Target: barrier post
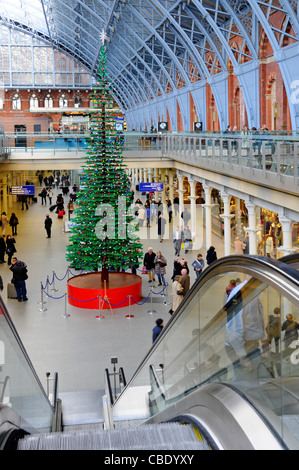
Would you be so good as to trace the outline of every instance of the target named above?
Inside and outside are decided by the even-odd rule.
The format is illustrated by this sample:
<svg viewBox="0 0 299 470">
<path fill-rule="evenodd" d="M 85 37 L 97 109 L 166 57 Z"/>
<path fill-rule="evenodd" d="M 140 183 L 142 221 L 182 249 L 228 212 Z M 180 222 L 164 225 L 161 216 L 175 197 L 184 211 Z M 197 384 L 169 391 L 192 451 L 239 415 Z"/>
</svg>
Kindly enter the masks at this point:
<svg viewBox="0 0 299 470">
<path fill-rule="evenodd" d="M 101 319 L 105 318 L 105 317 L 101 315 L 101 295 L 99 295 L 99 315 L 96 316 L 96 319 L 102 320 Z"/>
<path fill-rule="evenodd" d="M 59 290 L 55 288 L 55 274 L 53 270 L 53 286 L 51 290 L 52 291 L 56 292 Z"/>
<path fill-rule="evenodd" d="M 44 307 L 44 304 L 47 302 L 44 302 L 43 297 L 43 290 L 42 281 L 41 283 L 41 301 L 37 302 L 40 304 L 41 304 L 41 308 L 37 309 L 40 311 L 45 311 L 48 309 Z"/>
<path fill-rule="evenodd" d="M 131 294 L 128 295 L 129 299 L 129 314 L 125 316 L 127 317 L 125 318 L 130 318 L 128 319 L 134 318 L 134 315 L 131 315 Z"/>
<path fill-rule="evenodd" d="M 47 293 L 49 296 L 49 276 L 47 276 Z"/>
<path fill-rule="evenodd" d="M 162 303 L 165 305 L 170 305 L 170 302 L 168 300 L 168 293 L 167 288 L 168 284 L 166 282 L 165 284 L 164 288 L 165 287 L 163 295 L 165 298 L 164 302 Z"/>
<path fill-rule="evenodd" d="M 153 310 L 152 305 L 152 299 L 153 289 L 151 285 L 150 289 L 151 293 L 151 309 L 146 313 L 151 314 L 157 313 L 155 312 L 157 311 Z"/>
<path fill-rule="evenodd" d="M 67 314 L 67 293 L 64 294 L 65 300 L 65 310 L 64 314 L 60 315 L 64 318 L 66 318 L 70 316 L 70 314 Z"/>
</svg>

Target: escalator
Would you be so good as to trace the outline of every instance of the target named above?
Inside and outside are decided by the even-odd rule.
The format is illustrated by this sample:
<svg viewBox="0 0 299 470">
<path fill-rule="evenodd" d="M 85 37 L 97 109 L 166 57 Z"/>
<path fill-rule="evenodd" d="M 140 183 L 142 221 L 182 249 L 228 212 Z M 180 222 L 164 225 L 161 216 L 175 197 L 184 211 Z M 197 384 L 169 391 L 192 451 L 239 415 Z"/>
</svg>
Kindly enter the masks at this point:
<svg viewBox="0 0 299 470">
<path fill-rule="evenodd" d="M 10 404 L 0 408 L 0 448 L 5 448 L 5 441 L 17 449 L 81 449 L 85 448 L 108 449 L 191 449 L 201 450 L 214 449 L 299 449 L 299 347 L 297 322 L 299 318 L 299 274 L 294 260 L 278 261 L 256 256 L 243 255 L 221 258 L 206 269 L 193 285 L 189 293 L 157 339 L 131 379 L 115 401 L 108 390 L 103 402 L 105 421 L 104 430 L 64 432 L 53 425 L 53 405 L 50 414 L 39 388 L 33 392 L 28 388 L 24 404 L 19 405 L 19 385 L 10 396 Z M 286 315 L 293 315 L 295 321 L 293 331 L 283 329 Z M 237 286 L 227 297 L 226 288 L 232 278 L 237 281 Z M 0 315 L 0 329 L 9 317 L 2 303 L 3 316 Z M 14 420 L 10 418 L 1 419 L 7 411 L 15 412 L 19 418 Z M 17 378 L 10 372 L 11 387 Z M 276 329 L 276 337 L 273 331 L 273 316 Z M 8 433 L 14 438 L 8 439 Z"/>
</svg>

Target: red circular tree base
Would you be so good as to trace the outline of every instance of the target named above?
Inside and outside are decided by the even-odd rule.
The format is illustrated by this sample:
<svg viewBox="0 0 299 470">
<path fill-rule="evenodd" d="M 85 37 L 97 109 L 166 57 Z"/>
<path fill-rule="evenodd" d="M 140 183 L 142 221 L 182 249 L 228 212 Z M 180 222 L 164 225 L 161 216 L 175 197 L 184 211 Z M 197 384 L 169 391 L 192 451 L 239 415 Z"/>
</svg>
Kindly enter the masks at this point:
<svg viewBox="0 0 299 470">
<path fill-rule="evenodd" d="M 135 302 L 140 302 L 142 295 L 142 280 L 140 276 L 129 273 L 109 272 L 109 282 L 105 284 L 101 280 L 101 272 L 94 272 L 94 273 L 78 275 L 69 279 L 67 284 L 68 292 L 68 303 L 79 308 L 90 309 L 104 309 L 110 309 L 122 308 L 128 306 L 130 301 L 131 305 Z M 131 298 L 129 301 L 129 294 Z"/>
</svg>

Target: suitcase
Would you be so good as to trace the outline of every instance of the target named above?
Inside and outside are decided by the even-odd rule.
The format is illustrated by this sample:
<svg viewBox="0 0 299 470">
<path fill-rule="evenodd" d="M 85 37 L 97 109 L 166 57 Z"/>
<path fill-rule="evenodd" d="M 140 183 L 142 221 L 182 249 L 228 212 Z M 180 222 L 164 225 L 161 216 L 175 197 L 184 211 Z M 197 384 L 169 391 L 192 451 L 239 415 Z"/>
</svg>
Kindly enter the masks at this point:
<svg viewBox="0 0 299 470">
<path fill-rule="evenodd" d="M 36 203 L 37 203 L 37 197 L 34 196 L 32 199 L 33 202 Z"/>
<path fill-rule="evenodd" d="M 7 298 L 16 299 L 17 297 L 16 288 L 15 290 L 15 285 L 12 283 L 8 283 L 7 286 Z"/>
</svg>

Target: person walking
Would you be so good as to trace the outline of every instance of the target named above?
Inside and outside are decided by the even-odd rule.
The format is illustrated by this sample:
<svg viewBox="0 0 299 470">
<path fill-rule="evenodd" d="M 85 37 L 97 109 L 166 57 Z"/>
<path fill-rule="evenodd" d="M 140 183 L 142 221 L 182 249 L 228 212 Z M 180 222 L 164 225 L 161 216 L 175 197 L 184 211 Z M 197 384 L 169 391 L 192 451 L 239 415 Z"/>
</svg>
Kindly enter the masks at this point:
<svg viewBox="0 0 299 470">
<path fill-rule="evenodd" d="M 293 315 L 291 314 L 287 314 L 286 316 L 286 320 L 283 324 L 281 329 L 286 332 L 285 333 L 284 339 L 285 345 L 285 349 L 286 349 L 291 346 L 292 342 L 294 341 L 298 341 L 299 322 L 294 321 Z"/>
<path fill-rule="evenodd" d="M 51 207 L 52 203 L 53 193 L 50 187 L 49 189 L 48 187 L 47 196 L 49 199 L 49 204 Z"/>
<path fill-rule="evenodd" d="M 163 321 L 164 320 L 160 318 L 156 320 L 156 325 L 153 329 L 152 340 L 154 343 L 155 341 L 161 332 L 164 326 Z"/>
<path fill-rule="evenodd" d="M 0 263 L 6 263 L 6 261 L 4 259 L 5 254 L 6 250 L 6 245 L 4 237 L 1 234 L 0 236 Z"/>
<path fill-rule="evenodd" d="M 153 251 L 152 247 L 149 247 L 147 253 L 145 253 L 143 263 L 144 267 L 148 273 L 148 282 L 155 282 L 155 269 L 154 271 L 155 266 L 154 262 L 156 257 L 156 255 Z"/>
<path fill-rule="evenodd" d="M 27 211 L 29 208 L 28 204 L 27 195 L 23 195 L 25 194 L 21 195 L 21 199 L 22 205 L 21 210 L 24 210 L 24 206 L 25 206 Z"/>
<path fill-rule="evenodd" d="M 186 225 L 182 232 L 184 245 L 185 253 L 186 255 L 191 247 L 192 241 L 192 236 L 191 231 L 187 225 Z"/>
<path fill-rule="evenodd" d="M 210 265 L 213 261 L 217 260 L 217 254 L 214 246 L 210 246 L 210 247 L 207 252 L 206 259 L 208 265 Z"/>
<path fill-rule="evenodd" d="M 183 300 L 183 295 L 181 295 L 183 288 L 180 281 L 181 281 L 181 276 L 177 275 L 177 277 L 176 275 L 172 284 L 172 308 L 168 312 L 172 315 L 177 309 L 182 302 Z"/>
<path fill-rule="evenodd" d="M 11 261 L 12 257 L 17 250 L 16 251 L 15 245 L 16 241 L 15 240 L 11 235 L 7 235 L 6 240 L 6 251 L 8 258 L 7 262 L 9 266 L 10 264 L 11 266 Z"/>
<path fill-rule="evenodd" d="M 164 238 L 165 231 L 165 227 L 166 221 L 161 212 L 160 215 L 158 217 L 158 238 L 160 238 L 160 243 L 162 243 Z"/>
<path fill-rule="evenodd" d="M 12 213 L 12 214 L 9 221 L 9 225 L 11 226 L 12 230 L 12 236 L 18 235 L 17 234 L 17 226 L 19 223 L 17 216 L 16 217 L 15 213 Z"/>
<path fill-rule="evenodd" d="M 46 202 L 47 192 L 46 188 L 43 188 L 40 194 L 39 195 L 41 198 L 41 202 L 42 206 L 44 203 L 46 206 Z"/>
<path fill-rule="evenodd" d="M 203 257 L 202 259 L 202 254 L 198 254 L 196 259 L 192 262 L 192 266 L 194 269 L 196 276 L 197 279 L 202 272 L 204 268 L 205 263 L 204 262 Z"/>
<path fill-rule="evenodd" d="M 49 214 L 47 214 L 46 217 L 45 222 L 44 220 L 44 224 L 47 234 L 47 238 L 51 238 L 51 234 L 52 220 L 49 216 Z"/>
<path fill-rule="evenodd" d="M 180 256 L 180 252 L 182 243 L 183 237 L 182 231 L 181 231 L 179 226 L 176 226 L 176 230 L 173 231 L 173 244 L 175 252 L 175 256 Z"/>
<path fill-rule="evenodd" d="M 5 235 L 8 223 L 8 218 L 5 211 L 1 215 L 1 219 L 2 233 L 3 237 Z"/>
<path fill-rule="evenodd" d="M 19 302 L 26 301 L 28 300 L 27 295 L 26 282 L 25 282 L 28 277 L 27 272 L 27 267 L 25 263 L 17 259 L 17 257 L 13 257 L 12 262 L 12 264 L 9 269 L 13 272 L 13 277 L 12 281 L 15 286 L 17 294 L 17 297 Z"/>
<path fill-rule="evenodd" d="M 268 338 L 268 343 L 271 348 L 272 339 L 274 339 L 275 347 L 275 352 L 278 353 L 279 351 L 280 333 L 281 335 L 280 328 L 280 314 L 281 312 L 279 307 L 275 307 L 277 308 L 274 308 L 273 313 L 269 315 L 269 319 L 266 330 Z"/>
<path fill-rule="evenodd" d="M 154 261 L 155 269 L 155 273 L 157 274 L 159 283 L 157 284 L 160 286 L 162 285 L 162 281 L 165 286 L 165 280 L 166 268 L 167 262 L 165 258 L 162 254 L 161 251 L 158 251 Z"/>
<path fill-rule="evenodd" d="M 243 251 L 246 247 L 245 243 L 244 243 L 241 241 L 239 236 L 238 235 L 235 239 L 234 245 L 235 247 L 235 254 L 244 254 L 244 251 Z"/>
<path fill-rule="evenodd" d="M 184 298 L 187 294 L 190 288 L 190 277 L 187 271 L 188 270 L 184 268 L 181 272 L 181 278 L 180 282 L 183 288 L 181 294 L 183 297 Z"/>
</svg>

